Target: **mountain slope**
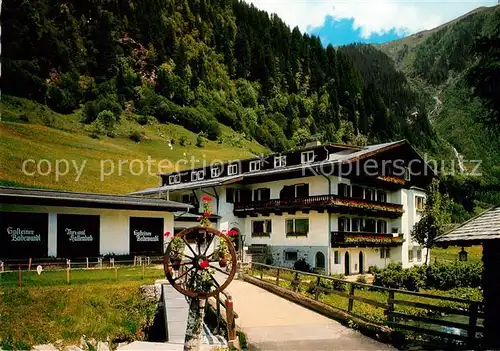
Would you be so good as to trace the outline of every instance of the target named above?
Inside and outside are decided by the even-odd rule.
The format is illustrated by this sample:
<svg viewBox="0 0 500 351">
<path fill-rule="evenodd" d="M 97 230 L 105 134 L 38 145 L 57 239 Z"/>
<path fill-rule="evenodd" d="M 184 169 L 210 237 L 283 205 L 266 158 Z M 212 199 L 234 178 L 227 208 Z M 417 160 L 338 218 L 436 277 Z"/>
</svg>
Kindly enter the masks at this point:
<svg viewBox="0 0 500 351">
<path fill-rule="evenodd" d="M 500 38 L 500 6 L 480 8 L 458 19 L 432 30 L 416 34 L 407 38 L 380 45 L 379 48 L 392 57 L 397 67 L 405 73 L 412 85 L 423 92 L 423 97 L 426 102 L 432 124 L 438 134 L 464 156 L 466 169 L 470 172 L 476 163 L 466 160 L 482 160 L 480 170 L 483 176 L 479 181 L 476 176 L 475 181 L 483 184 L 486 188 L 499 190 L 500 178 L 500 140 L 494 126 L 484 123 L 491 111 L 492 98 L 481 96 L 471 83 L 471 69 L 477 65 L 479 53 L 478 48 L 479 38 Z M 487 62 L 495 65 L 493 57 L 489 57 Z M 495 79 L 492 75 L 491 80 Z"/>
</svg>

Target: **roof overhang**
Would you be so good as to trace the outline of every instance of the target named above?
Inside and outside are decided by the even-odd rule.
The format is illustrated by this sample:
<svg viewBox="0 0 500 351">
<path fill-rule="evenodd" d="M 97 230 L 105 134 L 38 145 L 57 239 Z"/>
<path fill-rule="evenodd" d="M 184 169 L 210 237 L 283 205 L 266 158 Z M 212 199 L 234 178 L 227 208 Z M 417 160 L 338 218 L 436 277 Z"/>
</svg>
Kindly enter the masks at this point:
<svg viewBox="0 0 500 351">
<path fill-rule="evenodd" d="M 60 191 L 36 189 L 0 187 L 0 204 L 26 205 L 37 206 L 52 206 L 71 207 L 90 208 L 113 209 L 141 210 L 146 211 L 160 211 L 171 212 L 184 210 L 187 211 L 193 207 L 192 205 L 160 199 L 156 199 L 136 196 L 110 195 L 106 194 L 84 193 L 77 193 Z"/>
</svg>

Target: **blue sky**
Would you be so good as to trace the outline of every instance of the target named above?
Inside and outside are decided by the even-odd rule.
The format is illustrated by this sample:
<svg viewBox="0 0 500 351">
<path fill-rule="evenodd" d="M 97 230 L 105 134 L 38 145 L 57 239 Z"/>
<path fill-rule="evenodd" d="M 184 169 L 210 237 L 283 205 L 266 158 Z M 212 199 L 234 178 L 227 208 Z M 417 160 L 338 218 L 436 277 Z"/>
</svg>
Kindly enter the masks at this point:
<svg viewBox="0 0 500 351">
<path fill-rule="evenodd" d="M 460 16 L 480 6 L 492 6 L 497 4 L 497 0 L 468 0 L 464 1 L 450 0 L 426 0 L 422 1 L 400 0 L 244 0 L 249 3 L 253 3 L 257 8 L 276 14 L 292 27 L 298 26 L 303 31 L 320 36 L 323 44 L 342 45 L 355 42 L 380 43 L 396 39 L 427 29 L 431 29 Z"/>
</svg>

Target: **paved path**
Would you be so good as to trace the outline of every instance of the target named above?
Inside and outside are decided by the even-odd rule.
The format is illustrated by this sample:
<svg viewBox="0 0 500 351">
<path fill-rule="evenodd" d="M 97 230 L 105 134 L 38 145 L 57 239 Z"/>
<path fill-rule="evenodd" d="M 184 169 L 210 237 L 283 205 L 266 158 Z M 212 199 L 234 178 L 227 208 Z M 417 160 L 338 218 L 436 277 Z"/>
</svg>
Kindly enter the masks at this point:
<svg viewBox="0 0 500 351">
<path fill-rule="evenodd" d="M 234 308 L 238 315 L 237 324 L 248 334 L 249 350 L 329 350 L 395 350 L 392 346 L 378 342 L 352 329 L 345 327 L 338 322 L 328 318 L 249 283 L 235 279 L 226 290 L 233 296 Z"/>
</svg>

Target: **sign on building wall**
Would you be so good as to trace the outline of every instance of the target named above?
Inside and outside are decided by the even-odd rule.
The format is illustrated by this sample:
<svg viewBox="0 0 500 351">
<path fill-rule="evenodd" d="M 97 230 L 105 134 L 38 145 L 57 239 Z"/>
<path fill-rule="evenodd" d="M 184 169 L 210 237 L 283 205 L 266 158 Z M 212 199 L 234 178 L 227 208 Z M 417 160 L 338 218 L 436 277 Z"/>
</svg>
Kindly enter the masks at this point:
<svg viewBox="0 0 500 351">
<path fill-rule="evenodd" d="M 97 215 L 85 215 L 63 214 L 57 214 L 57 253 L 58 257 L 96 257 L 100 255 L 100 217 Z"/>
<path fill-rule="evenodd" d="M 164 222 L 163 218 L 132 217 L 130 217 L 130 254 L 154 254 L 163 255 L 163 236 Z"/>
<path fill-rule="evenodd" d="M 48 214 L 43 213 L 0 212 L 0 225 L 1 229 L 0 240 L 0 258 L 23 258 L 48 257 Z"/>
</svg>

